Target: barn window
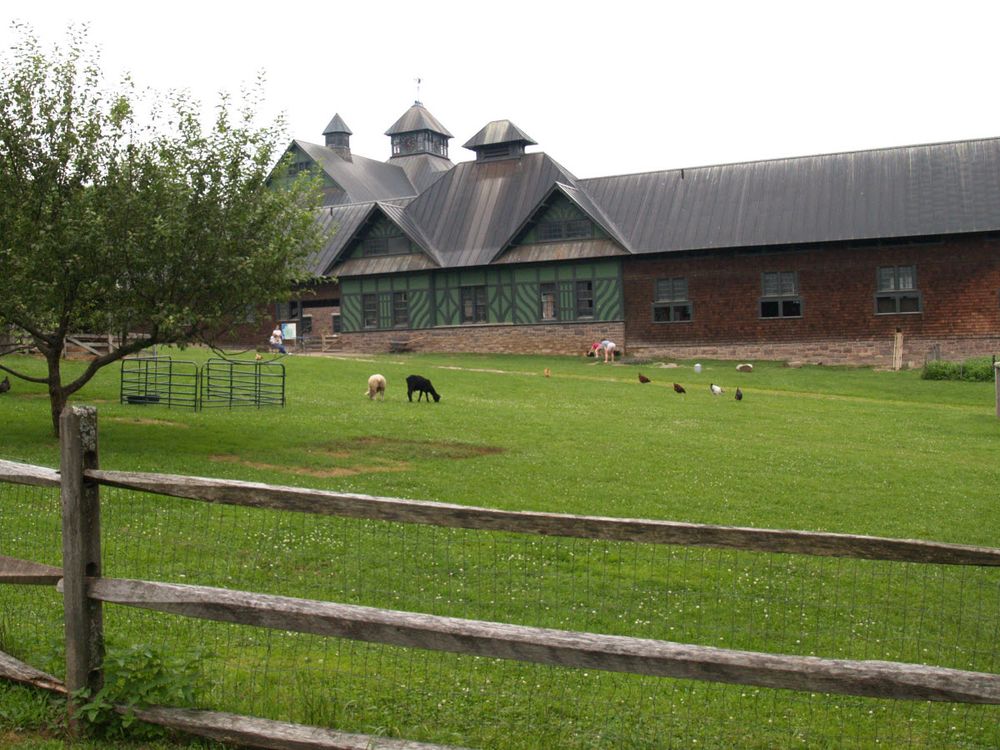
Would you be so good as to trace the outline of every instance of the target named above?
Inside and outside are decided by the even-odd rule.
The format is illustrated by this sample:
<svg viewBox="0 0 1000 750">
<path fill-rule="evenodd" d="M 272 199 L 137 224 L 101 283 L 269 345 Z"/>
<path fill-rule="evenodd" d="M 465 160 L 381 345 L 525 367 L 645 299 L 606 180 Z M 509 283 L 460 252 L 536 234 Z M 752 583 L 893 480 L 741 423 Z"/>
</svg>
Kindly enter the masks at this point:
<svg viewBox="0 0 1000 750">
<path fill-rule="evenodd" d="M 802 303 L 799 290 L 797 272 L 790 271 L 764 272 L 762 276 L 762 294 L 759 302 L 760 318 L 796 318 L 802 316 Z"/>
<path fill-rule="evenodd" d="M 557 286 L 555 283 L 542 283 L 540 286 L 540 320 L 545 321 L 553 321 L 558 319 Z"/>
<path fill-rule="evenodd" d="M 469 286 L 461 287 L 460 293 L 461 309 L 461 323 L 475 323 L 486 322 L 487 318 L 486 291 L 486 285 L 481 285 L 477 286 Z"/>
<path fill-rule="evenodd" d="M 378 302 L 378 296 L 375 294 L 362 294 L 363 322 L 364 328 L 379 328 Z"/>
<path fill-rule="evenodd" d="M 682 277 L 657 279 L 655 283 L 654 300 L 652 307 L 653 322 L 688 322 L 692 320 L 692 306 L 688 296 L 688 290 L 687 279 Z"/>
<path fill-rule="evenodd" d="M 594 304 L 593 281 L 577 281 L 575 289 L 576 293 L 576 318 L 592 318 L 594 315 Z"/>
<path fill-rule="evenodd" d="M 302 336 L 310 335 L 312 332 L 312 324 L 313 320 L 311 315 L 305 315 L 300 318 L 301 328 L 300 328 Z"/>
<path fill-rule="evenodd" d="M 538 242 L 551 242 L 578 239 L 590 239 L 593 235 L 593 227 L 590 221 L 586 219 L 561 219 L 540 222 L 537 226 L 536 235 Z"/>
<path fill-rule="evenodd" d="M 410 244 L 408 238 L 401 233 L 396 234 L 379 236 L 371 235 L 366 237 L 362 242 L 362 252 L 363 256 L 393 255 L 406 254 L 410 252 Z"/>
<path fill-rule="evenodd" d="M 875 314 L 895 314 L 920 313 L 922 308 L 921 303 L 921 297 L 917 287 L 915 265 L 905 266 L 887 266 L 879 267 L 877 273 L 877 292 L 875 298 Z"/>
<path fill-rule="evenodd" d="M 393 317 L 393 327 L 409 327 L 408 306 L 408 296 L 406 291 L 400 291 L 392 293 Z"/>
</svg>

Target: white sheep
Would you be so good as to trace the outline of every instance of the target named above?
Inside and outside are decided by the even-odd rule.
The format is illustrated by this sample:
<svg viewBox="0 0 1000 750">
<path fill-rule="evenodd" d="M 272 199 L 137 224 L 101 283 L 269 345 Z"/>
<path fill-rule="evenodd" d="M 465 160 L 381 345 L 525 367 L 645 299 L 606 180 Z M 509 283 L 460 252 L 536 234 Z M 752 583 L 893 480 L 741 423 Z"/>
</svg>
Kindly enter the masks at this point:
<svg viewBox="0 0 1000 750">
<path fill-rule="evenodd" d="M 367 395 L 373 401 L 378 393 L 380 400 L 384 400 L 384 395 L 386 387 L 386 380 L 384 376 L 380 374 L 372 374 L 368 380 L 368 388 Z"/>
</svg>

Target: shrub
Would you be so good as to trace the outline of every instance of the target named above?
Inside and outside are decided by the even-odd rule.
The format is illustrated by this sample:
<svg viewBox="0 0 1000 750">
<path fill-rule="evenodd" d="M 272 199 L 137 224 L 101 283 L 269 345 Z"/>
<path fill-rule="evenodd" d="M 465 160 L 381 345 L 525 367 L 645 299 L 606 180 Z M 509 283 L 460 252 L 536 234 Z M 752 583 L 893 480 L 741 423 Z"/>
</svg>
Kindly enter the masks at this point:
<svg viewBox="0 0 1000 750">
<path fill-rule="evenodd" d="M 982 382 L 992 381 L 994 377 L 994 369 L 991 357 L 969 358 L 961 363 L 942 360 L 936 360 L 925 363 L 921 376 L 925 380 L 960 380 Z"/>
<path fill-rule="evenodd" d="M 962 365 L 963 371 L 962 379 L 971 381 L 984 382 L 988 382 L 994 380 L 994 369 L 991 357 L 968 358 Z"/>
<path fill-rule="evenodd" d="M 921 376 L 922 379 L 931 380 L 956 380 L 960 379 L 959 365 L 957 363 L 943 360 L 933 360 L 925 363 Z"/>
</svg>

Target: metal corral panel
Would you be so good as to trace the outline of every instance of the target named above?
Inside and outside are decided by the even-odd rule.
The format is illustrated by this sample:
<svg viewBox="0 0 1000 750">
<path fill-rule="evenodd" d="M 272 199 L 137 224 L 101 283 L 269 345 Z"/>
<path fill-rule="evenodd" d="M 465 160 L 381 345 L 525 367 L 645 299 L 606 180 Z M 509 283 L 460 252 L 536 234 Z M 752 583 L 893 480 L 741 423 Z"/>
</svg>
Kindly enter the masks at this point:
<svg viewBox="0 0 1000 750">
<path fill-rule="evenodd" d="M 590 179 L 578 183 L 623 231 L 633 252 L 646 253 L 728 247 L 763 246 L 1000 230 L 1000 139 L 980 140 L 834 154 Z"/>
</svg>

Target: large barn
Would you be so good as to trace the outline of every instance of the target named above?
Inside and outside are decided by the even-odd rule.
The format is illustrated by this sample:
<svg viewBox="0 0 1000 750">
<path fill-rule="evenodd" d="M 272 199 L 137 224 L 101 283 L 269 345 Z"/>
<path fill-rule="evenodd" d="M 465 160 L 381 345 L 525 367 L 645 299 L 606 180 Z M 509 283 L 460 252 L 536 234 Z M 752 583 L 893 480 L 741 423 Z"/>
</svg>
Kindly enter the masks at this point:
<svg viewBox="0 0 1000 750">
<path fill-rule="evenodd" d="M 536 146 L 525 132 L 509 121 L 490 122 L 464 144 L 475 160 L 453 163 L 449 157 L 450 132 L 418 101 L 386 131 L 392 156 L 383 162 L 351 154 L 349 128 L 338 114 L 325 129 L 325 144 L 291 143 L 293 171 L 316 170 L 323 178 L 326 203 L 321 219 L 335 230 L 327 246 L 312 260 L 315 274 L 332 279 L 279 308 L 279 317 L 313 336 L 336 332 L 342 349 L 371 352 L 402 348 L 427 351 L 582 354 L 593 340 L 610 337 L 631 356 L 781 359 L 809 362 L 918 366 L 931 357 L 955 358 L 1000 352 L 1000 139 L 985 139 L 581 179 Z"/>
</svg>

